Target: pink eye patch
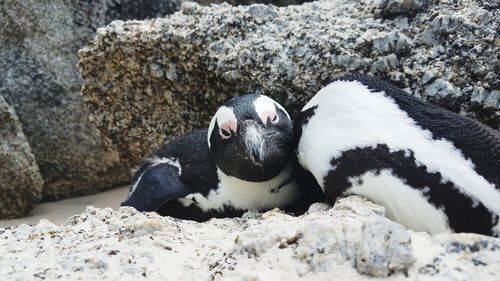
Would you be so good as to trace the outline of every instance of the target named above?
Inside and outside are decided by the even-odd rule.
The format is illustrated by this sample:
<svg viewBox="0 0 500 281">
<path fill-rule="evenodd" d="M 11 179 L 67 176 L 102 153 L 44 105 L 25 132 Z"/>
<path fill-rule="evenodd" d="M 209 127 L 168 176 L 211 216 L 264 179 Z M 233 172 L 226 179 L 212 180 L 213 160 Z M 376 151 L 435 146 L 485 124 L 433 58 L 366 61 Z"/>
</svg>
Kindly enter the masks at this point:
<svg viewBox="0 0 500 281">
<path fill-rule="evenodd" d="M 274 124 L 277 124 L 275 123 L 279 122 L 279 117 L 275 111 L 271 111 L 267 110 L 259 113 L 259 116 L 263 123 L 266 124 L 268 119 Z"/>
<path fill-rule="evenodd" d="M 222 139 L 228 139 L 234 134 L 232 133 L 236 133 L 237 128 L 237 124 L 235 120 L 228 120 L 220 125 L 219 129 L 219 133 Z"/>
</svg>

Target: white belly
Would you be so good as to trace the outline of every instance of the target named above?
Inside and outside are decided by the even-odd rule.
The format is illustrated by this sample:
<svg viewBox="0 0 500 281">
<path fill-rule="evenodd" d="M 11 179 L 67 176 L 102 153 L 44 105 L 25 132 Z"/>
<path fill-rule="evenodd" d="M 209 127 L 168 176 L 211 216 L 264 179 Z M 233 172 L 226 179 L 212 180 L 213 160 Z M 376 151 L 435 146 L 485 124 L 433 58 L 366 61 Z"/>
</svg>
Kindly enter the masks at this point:
<svg viewBox="0 0 500 281">
<path fill-rule="evenodd" d="M 438 209 L 428 202 L 424 193 L 407 185 L 400 179 L 392 174 L 390 170 L 386 169 L 377 175 L 372 172 L 368 172 L 359 177 L 348 179 L 353 184 L 351 188 L 347 190 L 346 194 L 353 194 L 365 196 L 370 200 L 385 207 L 387 217 L 401 224 L 410 229 L 417 231 L 425 231 L 434 234 L 445 232 L 451 232 L 449 227 L 447 218 L 443 210 Z"/>
</svg>

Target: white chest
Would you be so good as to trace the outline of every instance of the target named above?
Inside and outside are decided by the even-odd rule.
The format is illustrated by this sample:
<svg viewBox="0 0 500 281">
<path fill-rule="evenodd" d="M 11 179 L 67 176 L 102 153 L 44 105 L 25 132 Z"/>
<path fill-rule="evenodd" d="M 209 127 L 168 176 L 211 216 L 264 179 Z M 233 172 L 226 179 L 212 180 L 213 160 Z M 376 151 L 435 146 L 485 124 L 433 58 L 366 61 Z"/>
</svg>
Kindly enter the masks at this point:
<svg viewBox="0 0 500 281">
<path fill-rule="evenodd" d="M 284 207 L 294 202 L 299 196 L 299 189 L 297 184 L 293 178 L 293 171 L 292 166 L 290 163 L 277 177 L 265 182 L 249 182 L 225 175 L 222 171 L 218 170 L 218 174 L 220 183 L 217 190 L 212 190 L 206 197 L 199 193 L 190 194 L 184 198 L 178 199 L 185 207 L 195 203 L 202 211 L 216 210 L 222 211 L 226 207 L 232 206 L 234 209 L 241 210 L 257 209 L 258 210 L 266 210 L 278 207 Z"/>
</svg>

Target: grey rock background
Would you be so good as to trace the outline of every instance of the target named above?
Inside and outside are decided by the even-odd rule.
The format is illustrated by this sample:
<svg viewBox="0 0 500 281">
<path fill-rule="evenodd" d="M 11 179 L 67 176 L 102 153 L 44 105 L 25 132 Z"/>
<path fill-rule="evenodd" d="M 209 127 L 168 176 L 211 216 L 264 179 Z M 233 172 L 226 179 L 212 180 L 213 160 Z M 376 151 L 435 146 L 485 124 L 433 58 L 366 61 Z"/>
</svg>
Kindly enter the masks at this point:
<svg viewBox="0 0 500 281">
<path fill-rule="evenodd" d="M 8 280 L 29 280 L 35 278 L 50 280 L 60 279 L 65 280 L 134 280 L 138 279 L 157 280 L 312 280 L 374 280 L 373 276 L 389 276 L 388 280 L 398 281 L 419 280 L 497 280 L 500 273 L 500 239 L 473 234 L 444 234 L 432 237 L 424 233 L 414 233 L 383 217 L 384 208 L 357 196 L 351 196 L 338 201 L 333 208 L 315 207 L 306 214 L 298 217 L 287 215 L 278 210 L 269 211 L 256 218 L 213 219 L 204 223 L 162 217 L 154 213 L 140 213 L 132 208 L 121 208 L 117 210 L 88 207 L 84 213 L 71 217 L 62 225 L 55 225 L 44 219 L 36 226 L 23 225 L 0 230 L 0 275 Z"/>
<path fill-rule="evenodd" d="M 96 27 L 105 25 L 115 19 L 141 19 L 161 16 L 177 10 L 180 4 L 179 0 L 156 1 L 152 0 L 101 0 L 97 1 L 29 0 L 7 0 L 0 3 L 0 94 L 15 108 L 32 149 L 44 180 L 43 200 L 52 200 L 91 193 L 125 182 L 129 179 L 127 167 L 119 162 L 118 154 L 104 145 L 98 131 L 89 121 L 87 111 L 83 108 L 80 96 L 81 80 L 76 65 L 78 61 L 77 51 L 94 36 Z"/>
<path fill-rule="evenodd" d="M 7 104 L 3 97 L 0 95 L 0 195 L 0 218 L 5 219 L 13 218 L 25 215 L 32 210 L 41 197 L 43 182 L 36 162 L 26 138 L 22 131 L 22 128 L 13 108 Z"/>
<path fill-rule="evenodd" d="M 83 78 L 82 96 L 98 129 L 120 153 L 122 158 L 133 165 L 163 141 L 197 127 L 206 127 L 213 113 L 222 102 L 230 97 L 248 92 L 264 93 L 277 99 L 294 115 L 309 98 L 336 76 L 351 71 L 372 73 L 390 80 L 414 95 L 464 115 L 472 117 L 498 130 L 500 126 L 500 60 L 500 40 L 497 36 L 500 24 L 499 10 L 484 1 L 364 0 L 330 0 L 279 8 L 263 5 L 240 6 L 234 7 L 226 4 L 204 7 L 190 3 L 184 4 L 182 10 L 168 17 L 147 21 L 116 21 L 98 31 L 93 43 L 80 51 L 80 68 Z"/>
</svg>

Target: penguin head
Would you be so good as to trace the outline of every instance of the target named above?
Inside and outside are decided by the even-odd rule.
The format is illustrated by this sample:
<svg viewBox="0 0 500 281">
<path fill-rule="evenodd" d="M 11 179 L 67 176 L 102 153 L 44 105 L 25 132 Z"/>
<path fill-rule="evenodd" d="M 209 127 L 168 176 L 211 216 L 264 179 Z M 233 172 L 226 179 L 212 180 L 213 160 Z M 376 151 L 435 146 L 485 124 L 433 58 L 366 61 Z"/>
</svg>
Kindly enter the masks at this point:
<svg viewBox="0 0 500 281">
<path fill-rule="evenodd" d="M 278 103 L 267 96 L 256 94 L 248 94 L 230 99 L 218 109 L 211 121 L 208 132 L 208 142 L 210 154 L 216 166 L 226 175 L 247 181 L 256 182 L 261 182 L 269 180 L 277 176 L 283 169 L 289 161 L 290 155 L 293 149 L 292 144 L 293 127 L 291 119 L 285 109 Z"/>
</svg>

